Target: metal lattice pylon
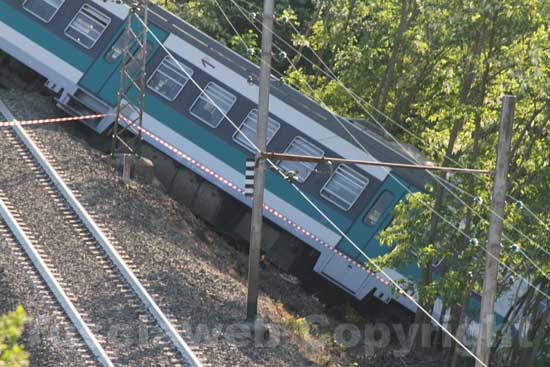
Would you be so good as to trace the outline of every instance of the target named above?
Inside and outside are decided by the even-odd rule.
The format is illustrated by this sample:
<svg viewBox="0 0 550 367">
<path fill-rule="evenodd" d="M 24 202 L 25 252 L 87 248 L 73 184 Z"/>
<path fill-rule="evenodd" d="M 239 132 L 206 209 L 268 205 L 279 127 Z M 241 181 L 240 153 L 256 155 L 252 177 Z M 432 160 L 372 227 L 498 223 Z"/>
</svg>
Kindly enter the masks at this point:
<svg viewBox="0 0 550 367">
<path fill-rule="evenodd" d="M 131 6 L 124 35 L 124 45 L 122 51 L 122 65 L 121 69 L 115 121 L 112 138 L 112 155 L 123 153 L 139 154 L 139 146 L 142 139 L 142 125 L 144 109 L 144 101 L 146 70 L 147 48 L 147 30 L 136 17 L 138 17 L 147 25 L 147 0 L 134 2 Z M 122 137 L 129 131 L 135 135 L 125 138 Z"/>
</svg>

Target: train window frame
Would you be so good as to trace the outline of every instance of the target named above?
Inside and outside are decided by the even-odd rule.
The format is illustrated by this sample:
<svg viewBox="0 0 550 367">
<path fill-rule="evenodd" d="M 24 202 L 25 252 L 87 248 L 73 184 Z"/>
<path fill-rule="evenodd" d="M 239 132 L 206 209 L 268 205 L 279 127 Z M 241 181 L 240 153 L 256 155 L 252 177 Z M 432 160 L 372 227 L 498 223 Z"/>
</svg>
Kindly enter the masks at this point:
<svg viewBox="0 0 550 367">
<path fill-rule="evenodd" d="M 380 193 L 377 197 L 375 201 L 364 216 L 363 219 L 363 223 L 369 226 L 373 227 L 379 224 L 381 220 L 383 217 L 383 213 L 388 209 L 389 205 L 390 204 L 386 205 L 386 206 L 374 223 L 369 223 L 367 220 L 371 212 L 376 206 L 380 201 L 384 194 L 390 194 L 391 198 L 389 202 L 391 204 L 395 199 L 395 194 L 391 191 L 386 189 Z"/>
<path fill-rule="evenodd" d="M 246 136 L 248 135 L 242 133 L 245 128 L 249 130 L 253 130 L 253 138 L 249 139 L 255 142 L 257 129 L 257 119 L 258 109 L 255 108 L 250 111 L 241 123 L 238 130 L 234 133 L 232 138 L 234 142 L 240 145 L 255 154 L 256 150 L 246 139 L 240 137 L 244 135 Z M 266 146 L 268 145 L 280 129 L 281 124 L 272 117 L 268 117 L 268 129 L 266 139 Z M 253 128 L 249 125 L 245 125 L 248 121 L 252 121 L 256 123 Z M 256 118 L 251 118 L 252 114 L 256 114 Z"/>
<path fill-rule="evenodd" d="M 345 211 L 349 211 L 357 201 L 368 185 L 370 181 L 367 177 L 360 173 L 355 169 L 348 165 L 340 164 L 325 183 L 321 189 L 320 192 L 321 197 L 330 202 L 339 208 Z M 352 202 L 348 202 L 334 191 L 327 187 L 339 176 L 347 180 L 347 185 L 343 185 L 343 187 L 350 187 L 351 185 L 355 185 L 360 189 L 355 193 L 355 197 Z M 350 176 L 356 175 L 350 179 Z M 356 183 L 352 181 L 356 179 Z M 335 196 L 338 200 L 334 199 Z M 342 202 L 338 202 L 339 199 Z M 326 192 L 328 192 L 328 196 Z"/>
<path fill-rule="evenodd" d="M 306 172 L 307 170 L 307 175 L 303 178 L 299 175 L 295 175 L 294 177 L 300 184 L 306 181 L 315 169 L 318 163 L 310 162 L 290 161 L 278 160 L 278 166 L 283 169 L 287 171 L 293 171 L 292 167 L 285 168 L 284 165 L 292 164 L 296 165 L 306 166 L 311 165 L 311 168 L 305 167 Z M 306 154 L 304 155 L 319 156 L 324 156 L 324 150 L 316 145 L 312 143 L 305 138 L 301 136 L 296 136 L 288 145 L 283 153 L 289 153 L 291 147 L 299 142 L 305 145 L 312 147 L 317 150 L 320 154 Z M 295 152 L 290 154 L 296 154 Z"/>
<path fill-rule="evenodd" d="M 237 100 L 237 96 L 229 91 L 218 84 L 214 82 L 209 82 L 202 90 L 189 109 L 189 113 L 203 123 L 212 128 L 216 128 L 218 127 L 235 104 Z M 198 103 L 202 100 L 210 104 L 212 104 L 209 99 L 203 96 L 208 88 L 219 88 L 219 90 L 225 92 L 231 102 L 227 109 L 223 111 L 222 116 L 215 122 L 209 121 L 205 119 L 197 113 L 193 111 Z M 212 105 L 213 108 L 220 112 L 218 108 L 220 103 L 215 102 L 216 106 Z"/>
<path fill-rule="evenodd" d="M 147 87 L 157 94 L 161 96 L 167 100 L 171 102 L 175 101 L 184 88 L 192 77 L 194 72 L 192 68 L 189 67 L 178 61 L 175 61 L 167 54 L 159 64 L 151 76 L 147 81 Z M 171 98 L 160 91 L 151 86 L 151 81 L 156 77 L 157 73 L 161 74 L 172 82 L 178 85 L 179 87 L 173 98 Z M 171 70 L 186 80 L 182 83 L 176 80 L 165 72 L 160 70 L 162 66 L 174 70 Z M 164 64 L 172 61 L 173 65 Z M 184 73 L 180 68 L 185 68 L 186 73 Z"/>
<path fill-rule="evenodd" d="M 49 23 L 55 16 L 59 10 L 64 4 L 67 0 L 60 0 L 60 4 L 59 5 L 51 15 L 48 20 L 45 18 L 33 11 L 26 7 L 27 3 L 31 1 L 37 1 L 35 0 L 25 0 L 22 6 L 24 10 L 25 10 L 39 19 L 46 23 Z M 46 3 L 51 6 L 55 8 L 55 7 L 56 6 L 51 4 L 51 0 L 37 0 L 43 2 L 41 3 Z"/>
<path fill-rule="evenodd" d="M 67 26 L 64 31 L 65 36 L 74 41 L 86 49 L 92 49 L 97 43 L 106 30 L 109 26 L 111 22 L 111 18 L 96 8 L 88 4 L 83 4 L 79 10 L 71 20 Z M 95 39 L 79 31 L 77 27 L 73 26 L 73 23 L 81 16 L 99 24 L 104 26 L 101 31 Z M 71 28 L 77 32 L 93 41 L 91 45 L 88 46 L 82 42 L 80 38 L 74 36 L 67 32 L 71 29 Z"/>
</svg>

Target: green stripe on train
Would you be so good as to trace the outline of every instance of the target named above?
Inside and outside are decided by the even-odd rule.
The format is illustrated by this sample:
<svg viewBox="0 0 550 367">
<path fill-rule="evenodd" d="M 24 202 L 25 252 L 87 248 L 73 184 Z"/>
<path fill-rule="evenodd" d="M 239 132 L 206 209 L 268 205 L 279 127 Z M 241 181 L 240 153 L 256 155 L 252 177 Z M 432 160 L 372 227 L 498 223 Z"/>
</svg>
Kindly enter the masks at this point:
<svg viewBox="0 0 550 367">
<path fill-rule="evenodd" d="M 58 36 L 52 33 L 40 24 L 38 19 L 34 21 L 21 13 L 8 4 L 1 2 L 3 4 L 0 13 L 0 21 L 6 24 L 20 33 L 54 54 L 81 71 L 85 71 L 93 61 L 93 59 L 80 50 L 77 46 L 72 45 L 70 40 Z"/>
<path fill-rule="evenodd" d="M 158 120 L 163 122 L 168 127 L 177 133 L 192 141 L 206 151 L 222 160 L 234 169 L 244 174 L 245 162 L 247 155 L 233 145 L 214 135 L 209 131 L 207 127 L 203 127 L 188 119 L 158 100 L 154 97 L 146 95 L 145 104 L 147 112 Z M 266 175 L 266 188 L 274 194 L 289 203 L 293 206 L 311 217 L 328 228 L 334 230 L 331 225 L 327 222 L 297 193 L 295 189 L 278 174 L 267 170 Z M 315 204 L 323 211 L 341 228 L 346 228 L 350 225 L 351 221 L 321 201 L 314 197 L 310 197 Z M 200 161 L 200 157 L 193 157 L 195 158 Z"/>
</svg>

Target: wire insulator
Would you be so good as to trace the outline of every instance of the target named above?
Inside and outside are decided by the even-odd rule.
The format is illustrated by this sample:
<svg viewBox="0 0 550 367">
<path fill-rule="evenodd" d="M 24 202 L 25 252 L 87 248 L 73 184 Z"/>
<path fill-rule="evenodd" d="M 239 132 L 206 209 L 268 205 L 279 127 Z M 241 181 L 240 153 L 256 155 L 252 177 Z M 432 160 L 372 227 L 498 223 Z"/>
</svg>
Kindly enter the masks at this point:
<svg viewBox="0 0 550 367">
<path fill-rule="evenodd" d="M 477 238 L 471 238 L 469 242 L 469 244 L 473 247 L 477 247 L 479 244 L 479 242 Z"/>
</svg>

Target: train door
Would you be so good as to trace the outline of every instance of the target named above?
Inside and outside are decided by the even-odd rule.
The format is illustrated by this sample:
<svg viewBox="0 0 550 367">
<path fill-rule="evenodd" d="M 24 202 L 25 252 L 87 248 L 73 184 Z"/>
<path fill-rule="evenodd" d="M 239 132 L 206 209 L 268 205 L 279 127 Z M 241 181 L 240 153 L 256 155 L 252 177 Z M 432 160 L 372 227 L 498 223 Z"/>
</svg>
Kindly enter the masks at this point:
<svg viewBox="0 0 550 367">
<path fill-rule="evenodd" d="M 363 212 L 348 231 L 347 236 L 364 252 L 371 258 L 378 256 L 388 251 L 387 247 L 380 246 L 375 236 L 378 232 L 387 226 L 392 221 L 392 208 L 405 195 L 406 187 L 395 178 L 389 176 L 385 181 Z M 320 258 L 316 270 L 326 277 L 340 284 L 352 293 L 356 293 L 367 280 L 370 275 L 361 268 L 351 264 L 336 253 L 330 252 L 324 258 Z M 368 260 L 346 239 L 342 239 L 335 248 L 361 264 Z"/>
<path fill-rule="evenodd" d="M 98 57 L 84 75 L 79 84 L 88 91 L 99 97 L 104 101 L 112 106 L 116 105 L 118 88 L 120 79 L 121 62 L 123 50 L 125 46 L 125 36 L 126 22 L 122 27 L 118 34 L 107 48 L 105 52 Z M 159 46 L 152 36 L 148 33 L 147 52 L 147 59 L 151 58 L 154 53 Z M 167 33 L 151 23 L 150 28 L 162 42 L 167 37 Z M 141 24 L 134 22 L 131 26 L 136 34 L 141 34 Z M 139 48 L 135 43 L 128 46 L 135 52 Z M 134 55 L 134 58 L 139 59 L 140 55 Z"/>
</svg>

